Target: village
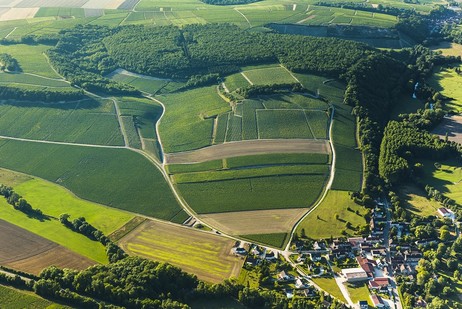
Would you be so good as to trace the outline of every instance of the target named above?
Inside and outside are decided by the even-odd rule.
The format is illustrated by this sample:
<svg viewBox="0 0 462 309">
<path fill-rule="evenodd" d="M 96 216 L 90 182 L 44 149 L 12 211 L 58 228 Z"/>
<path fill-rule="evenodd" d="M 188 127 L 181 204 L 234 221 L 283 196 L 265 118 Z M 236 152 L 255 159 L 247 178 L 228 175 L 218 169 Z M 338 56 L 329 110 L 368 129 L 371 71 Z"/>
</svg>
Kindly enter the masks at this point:
<svg viewBox="0 0 462 309">
<path fill-rule="evenodd" d="M 392 215 L 392 204 L 385 199 L 375 203 L 375 207 L 371 210 L 369 235 L 365 237 L 334 238 L 316 241 L 297 237 L 292 241 L 289 252 L 270 249 L 254 244 L 242 244 L 232 249 L 234 254 L 245 257 L 244 269 L 251 270 L 258 269 L 260 287 L 274 288 L 282 290 L 288 298 L 297 297 L 318 297 L 321 290 L 330 296 L 334 296 L 333 292 L 322 288 L 316 284 L 317 278 L 329 278 L 335 281 L 350 307 L 363 309 L 372 307 L 379 308 L 404 308 L 398 288 L 399 284 L 415 282 L 419 263 L 427 248 L 435 248 L 441 243 L 448 242 L 459 235 L 459 229 L 455 214 L 451 210 L 444 207 L 439 208 L 434 216 L 419 221 L 414 218 L 410 223 Z M 454 235 L 442 238 L 437 230 L 424 233 L 419 231 L 427 229 L 431 225 L 429 220 L 438 221 L 440 225 L 449 226 Z M 347 292 L 353 288 L 367 288 L 369 296 L 353 303 Z M 420 299 L 413 305 L 424 308 L 428 305 L 424 299 Z M 326 299 L 322 306 L 329 308 L 331 303 Z"/>
</svg>

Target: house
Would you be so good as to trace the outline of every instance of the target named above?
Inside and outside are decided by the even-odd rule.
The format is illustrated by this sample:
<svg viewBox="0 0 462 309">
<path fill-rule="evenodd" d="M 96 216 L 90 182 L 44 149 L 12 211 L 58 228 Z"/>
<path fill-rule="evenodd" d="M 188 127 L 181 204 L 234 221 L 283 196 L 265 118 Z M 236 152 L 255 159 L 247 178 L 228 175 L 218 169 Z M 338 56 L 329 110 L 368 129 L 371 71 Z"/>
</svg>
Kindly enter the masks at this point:
<svg viewBox="0 0 462 309">
<path fill-rule="evenodd" d="M 273 251 L 267 251 L 265 257 L 266 260 L 270 261 L 277 260 L 278 258 L 278 253 Z"/>
<path fill-rule="evenodd" d="M 247 251 L 244 248 L 240 247 L 236 247 L 238 248 L 234 248 L 234 250 L 235 254 L 239 255 L 243 255 L 243 256 L 247 255 Z"/>
<path fill-rule="evenodd" d="M 379 277 L 381 278 L 374 278 L 373 280 L 369 281 L 369 288 L 375 290 L 387 290 L 390 285 L 389 279 L 384 277 Z"/>
<path fill-rule="evenodd" d="M 277 279 L 278 281 L 282 281 L 283 282 L 292 280 L 292 276 L 288 274 L 284 271 L 282 271 L 278 274 Z"/>
<path fill-rule="evenodd" d="M 310 257 L 310 258 L 313 262 L 317 262 L 321 260 L 322 256 L 320 252 L 311 252 L 309 253 L 308 253 Z"/>
<path fill-rule="evenodd" d="M 374 270 L 375 262 L 370 260 L 369 259 L 358 256 L 356 259 L 362 270 L 366 273 L 368 277 L 372 278 L 374 275 Z"/>
<path fill-rule="evenodd" d="M 342 269 L 342 275 L 346 278 L 347 282 L 356 282 L 365 281 L 369 279 L 369 277 L 367 273 L 361 268 L 348 268 L 346 269 Z"/>
<path fill-rule="evenodd" d="M 379 308 L 384 308 L 385 306 L 385 304 L 381 297 L 374 294 L 371 297 L 371 299 L 374 305 L 374 307 Z"/>
<path fill-rule="evenodd" d="M 451 210 L 444 207 L 442 207 L 437 210 L 437 212 L 438 214 L 445 218 L 448 218 L 452 220 L 455 220 L 455 214 Z"/>
<path fill-rule="evenodd" d="M 415 264 L 419 262 L 419 260 L 424 256 L 419 251 L 413 250 L 415 251 L 406 251 L 404 254 L 404 259 L 406 263 L 411 263 Z"/>
<path fill-rule="evenodd" d="M 307 285 L 299 278 L 297 278 L 295 282 L 295 288 L 298 289 L 303 289 L 307 287 Z"/>
<path fill-rule="evenodd" d="M 363 237 L 352 237 L 354 238 L 349 238 L 347 239 L 351 246 L 353 250 L 359 250 L 360 248 L 360 244 L 366 241 L 365 240 Z"/>
</svg>

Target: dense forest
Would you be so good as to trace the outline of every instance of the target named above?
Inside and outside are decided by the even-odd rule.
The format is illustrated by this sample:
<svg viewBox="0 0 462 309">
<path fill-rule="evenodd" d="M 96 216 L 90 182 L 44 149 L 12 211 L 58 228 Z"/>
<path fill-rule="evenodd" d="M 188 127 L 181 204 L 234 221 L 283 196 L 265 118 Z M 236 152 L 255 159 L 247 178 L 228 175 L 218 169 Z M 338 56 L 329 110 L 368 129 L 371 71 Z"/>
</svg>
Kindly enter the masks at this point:
<svg viewBox="0 0 462 309">
<path fill-rule="evenodd" d="M 205 25 L 189 25 L 181 29 L 174 26 L 157 27 L 127 26 L 111 29 L 104 27 L 86 25 L 62 31 L 57 45 L 48 52 L 51 62 L 60 73 L 75 84 L 89 90 L 100 90 L 113 93 L 135 91 L 131 88 L 101 77 L 119 67 L 141 74 L 185 79 L 199 75 L 216 74 L 225 75 L 239 70 L 239 66 L 280 61 L 292 71 L 301 72 L 311 72 L 336 77 L 347 71 L 350 66 L 366 55 L 374 52 L 371 48 L 359 43 L 331 38 L 315 38 L 303 36 L 255 33 L 242 30 L 236 26 L 227 24 L 209 24 Z"/>
</svg>

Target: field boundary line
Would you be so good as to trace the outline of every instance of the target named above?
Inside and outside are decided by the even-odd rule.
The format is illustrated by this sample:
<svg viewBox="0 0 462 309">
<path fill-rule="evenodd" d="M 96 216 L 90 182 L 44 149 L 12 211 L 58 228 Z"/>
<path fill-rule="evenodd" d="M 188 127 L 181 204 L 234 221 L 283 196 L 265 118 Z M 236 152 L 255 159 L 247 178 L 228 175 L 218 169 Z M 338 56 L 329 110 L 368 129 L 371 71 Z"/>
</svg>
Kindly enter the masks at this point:
<svg viewBox="0 0 462 309">
<path fill-rule="evenodd" d="M 305 117 L 306 122 L 308 126 L 313 137 L 313 139 L 317 140 L 316 136 L 313 131 L 307 116 L 306 112 L 303 109 L 303 113 Z"/>
<path fill-rule="evenodd" d="M 287 71 L 291 76 L 294 80 L 300 84 L 302 84 L 299 79 L 294 76 L 293 73 L 284 66 L 281 64 L 280 63 L 280 67 L 281 67 Z"/>
<path fill-rule="evenodd" d="M 122 118 L 117 101 L 115 98 L 111 98 L 112 101 L 114 105 L 121 133 L 122 134 L 125 146 L 125 147 L 129 147 L 129 143 L 128 138 Z"/>
<path fill-rule="evenodd" d="M 17 28 L 18 27 L 14 27 L 4 38 L 5 39 L 7 39 Z"/>
</svg>

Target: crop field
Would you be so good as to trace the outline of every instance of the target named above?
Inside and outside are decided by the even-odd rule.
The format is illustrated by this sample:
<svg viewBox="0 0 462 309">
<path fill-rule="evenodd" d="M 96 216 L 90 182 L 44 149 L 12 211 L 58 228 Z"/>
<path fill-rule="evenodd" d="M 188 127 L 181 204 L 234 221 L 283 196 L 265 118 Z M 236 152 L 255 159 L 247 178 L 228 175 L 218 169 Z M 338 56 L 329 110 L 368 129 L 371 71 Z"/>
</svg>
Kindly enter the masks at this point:
<svg viewBox="0 0 462 309">
<path fill-rule="evenodd" d="M 437 214 L 437 208 L 441 207 L 439 203 L 433 200 L 429 200 L 426 196 L 427 195 L 425 191 L 418 187 L 413 185 L 407 185 L 405 186 L 401 186 L 399 190 L 399 195 L 401 199 L 404 203 L 405 208 L 409 211 L 416 215 L 424 217 L 429 216 L 433 216 Z"/>
<path fill-rule="evenodd" d="M 304 154 L 270 154 L 250 156 L 246 156 L 230 158 L 226 159 L 226 164 L 228 168 L 233 168 L 254 166 L 271 165 L 278 165 L 301 164 L 329 164 L 329 154 L 313 153 L 306 153 Z"/>
<path fill-rule="evenodd" d="M 178 82 L 172 80 L 159 78 L 133 73 L 125 70 L 119 69 L 108 75 L 107 77 L 113 80 L 129 84 L 141 91 L 149 94 L 153 94 L 158 92 L 161 90 L 172 91 L 177 89 L 184 85 L 184 83 Z"/>
<path fill-rule="evenodd" d="M 338 8 L 333 8 L 318 6 L 314 6 L 310 5 L 307 11 L 297 17 L 298 21 L 292 20 L 291 21 L 298 24 L 311 25 L 345 24 L 370 26 L 381 27 L 391 27 L 395 25 L 397 21 L 396 17 L 391 15 L 376 13 L 364 12 L 357 10 Z"/>
<path fill-rule="evenodd" d="M 39 44 L 35 45 L 17 44 L 12 45 L 2 45 L 1 49 L 3 53 L 8 53 L 17 60 L 23 72 L 27 73 L 31 73 L 46 77 L 53 78 L 60 78 L 52 69 L 48 63 L 46 57 L 42 54 L 51 47 L 49 46 Z"/>
<path fill-rule="evenodd" d="M 436 127 L 432 133 L 439 135 L 443 140 L 447 134 L 448 140 L 456 142 L 462 145 L 462 116 L 458 115 L 452 115 L 454 116 L 447 117 Z"/>
<path fill-rule="evenodd" d="M 30 139 L 107 145 L 123 145 L 123 140 L 112 101 L 98 101 L 91 99 L 86 100 L 66 103 L 46 104 L 12 101 L 8 101 L 0 105 L 0 135 L 25 138 Z"/>
<path fill-rule="evenodd" d="M 76 233 L 65 227 L 59 221 L 50 219 L 42 222 L 36 219 L 29 218 L 24 214 L 16 210 L 2 199 L 0 206 L 2 210 L 0 217 L 0 228 L 2 236 L 0 240 L 2 247 L 2 251 L 0 254 L 0 263 L 9 267 L 31 272 L 37 274 L 44 268 L 54 264 L 64 267 L 74 267 L 78 269 L 83 269 L 97 263 L 107 263 L 107 259 L 104 246 L 97 242 L 91 240 L 80 234 Z M 37 225 L 42 225 L 41 229 L 35 229 Z M 11 214 L 11 212 L 15 212 L 20 214 Z M 60 243 L 53 240 L 60 240 Z M 46 229 L 52 229 L 47 232 Z M 53 235 L 55 233 L 60 235 Z"/>
<path fill-rule="evenodd" d="M 159 118 L 162 113 L 162 108 L 160 104 L 151 100 L 145 98 L 123 97 L 118 97 L 117 99 L 120 112 L 122 117 L 134 117 L 134 123 L 138 130 L 140 134 L 143 138 L 157 139 L 157 136 L 155 124 Z"/>
<path fill-rule="evenodd" d="M 246 179 L 271 176 L 300 175 L 316 175 L 325 173 L 326 165 L 285 165 L 281 166 L 274 166 L 227 170 L 186 173 L 175 174 L 173 177 L 175 183 L 183 183 L 206 182 L 235 179 Z"/>
<path fill-rule="evenodd" d="M 85 17 L 85 10 L 82 8 L 57 7 L 56 7 L 41 7 L 34 17 L 52 17 L 50 16 L 57 17 L 81 17 L 79 18 Z"/>
<path fill-rule="evenodd" d="M 297 83 L 293 76 L 291 75 L 289 71 L 282 67 L 278 66 L 276 67 L 272 67 L 260 68 L 249 70 L 244 70 L 242 73 L 253 83 L 251 84 L 260 85 L 283 84 Z"/>
<path fill-rule="evenodd" d="M 424 182 L 428 184 L 441 192 L 446 196 L 456 201 L 456 203 L 461 204 L 462 202 L 462 170 L 460 162 L 455 159 L 454 160 L 443 162 L 438 162 L 441 163 L 441 168 L 437 169 L 434 165 L 435 161 L 426 160 L 423 162 L 425 174 L 424 178 Z"/>
<path fill-rule="evenodd" d="M 289 95 L 285 94 L 277 94 L 269 96 L 260 96 L 259 101 L 264 108 L 269 109 L 301 109 L 310 110 L 325 111 L 328 107 L 327 103 L 318 99 L 310 97 L 306 95 L 298 94 L 294 93 Z"/>
<path fill-rule="evenodd" d="M 456 65 L 454 66 L 444 66 L 436 67 L 432 76 L 428 81 L 429 85 L 437 91 L 441 92 L 445 97 L 451 98 L 450 102 L 446 102 L 446 106 L 447 108 L 456 112 L 462 112 L 462 87 L 459 86 L 462 84 L 462 75 L 458 74 L 455 70 L 456 67 L 462 68 L 462 65 Z"/>
<path fill-rule="evenodd" d="M 263 139 L 286 138 L 314 138 L 307 121 L 304 110 L 257 110 L 257 119 L 259 134 L 259 138 Z"/>
<path fill-rule="evenodd" d="M 243 77 L 241 73 L 237 73 L 230 75 L 225 78 L 225 84 L 227 88 L 230 92 L 232 92 L 239 88 L 243 88 L 249 86 L 250 86 L 249 82 Z"/>
<path fill-rule="evenodd" d="M 57 145 L 9 140 L 1 140 L 0 145 L 0 167 L 9 169 L 40 177 L 63 186 L 70 190 L 81 198 L 109 206 L 167 220 L 173 217 L 181 210 L 163 177 L 156 167 L 140 154 L 134 152 L 127 149 L 115 149 Z M 142 180 L 143 186 L 139 185 Z"/>
<path fill-rule="evenodd" d="M 342 231 L 346 231 L 350 235 L 356 235 L 356 231 L 346 227 L 348 221 L 353 228 L 366 224 L 364 217 L 366 213 L 363 207 L 358 205 L 350 199 L 348 192 L 342 191 L 330 190 L 323 201 L 313 212 L 304 219 L 297 229 L 297 233 L 300 233 L 302 229 L 304 229 L 306 236 L 313 239 L 318 239 L 334 237 L 342 237 Z M 338 214 L 338 220 L 336 217 Z"/>
<path fill-rule="evenodd" d="M 253 140 L 215 145 L 192 151 L 177 153 L 166 154 L 166 162 L 170 164 L 176 164 L 180 163 L 185 164 L 199 163 L 213 160 L 252 155 L 273 154 L 281 154 L 285 153 L 296 154 L 308 153 L 325 154 L 330 153 L 329 143 L 325 140 L 289 139 L 280 139 L 276 140 Z"/>
<path fill-rule="evenodd" d="M 39 77 L 39 76 L 23 74 L 19 73 L 20 74 L 6 73 L 0 73 L 0 84 L 14 85 L 17 86 L 24 84 L 29 85 L 34 85 L 53 88 L 71 88 L 69 84 L 62 80 L 57 80 Z"/>
<path fill-rule="evenodd" d="M 165 152 L 176 152 L 200 148 L 211 145 L 212 140 L 213 116 L 224 113 L 230 110 L 230 106 L 217 93 L 216 86 L 210 86 L 172 94 L 158 97 L 166 106 L 166 112 L 160 123 L 159 128 L 163 143 Z"/>
<path fill-rule="evenodd" d="M 269 245 L 278 248 L 283 248 L 286 243 L 288 239 L 288 234 L 286 233 L 272 233 L 270 234 L 259 234 L 241 235 L 242 238 L 257 242 L 258 243 Z"/>
<path fill-rule="evenodd" d="M 199 216 L 200 219 L 227 234 L 234 235 L 270 234 L 279 233 L 286 233 L 290 231 L 295 224 L 303 215 L 307 210 L 305 207 L 300 209 L 282 209 L 266 210 L 246 211 L 204 214 Z"/>
<path fill-rule="evenodd" d="M 192 229 L 159 222 L 147 221 L 119 241 L 119 245 L 129 254 L 136 255 L 162 262 L 167 262 L 182 268 L 185 271 L 197 275 L 199 279 L 214 283 L 220 282 L 224 279 L 237 276 L 244 261 L 230 253 L 235 241 L 209 233 L 199 231 Z"/>
<path fill-rule="evenodd" d="M 65 308 L 58 305 L 54 306 L 52 302 L 42 298 L 30 292 L 21 291 L 16 289 L 0 285 L 0 303 L 2 304 L 2 308 L 6 309 L 29 308 L 40 309 L 53 308 L 57 309 L 60 308 Z"/>
<path fill-rule="evenodd" d="M 326 165 L 325 170 L 325 174 L 272 176 L 244 179 L 237 179 L 207 182 L 190 183 L 178 184 L 178 188 L 193 209 L 199 214 L 238 211 L 301 208 L 309 207 L 317 200 L 324 186 L 328 172 L 328 168 Z"/>
</svg>

